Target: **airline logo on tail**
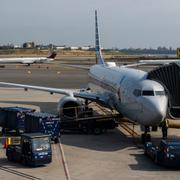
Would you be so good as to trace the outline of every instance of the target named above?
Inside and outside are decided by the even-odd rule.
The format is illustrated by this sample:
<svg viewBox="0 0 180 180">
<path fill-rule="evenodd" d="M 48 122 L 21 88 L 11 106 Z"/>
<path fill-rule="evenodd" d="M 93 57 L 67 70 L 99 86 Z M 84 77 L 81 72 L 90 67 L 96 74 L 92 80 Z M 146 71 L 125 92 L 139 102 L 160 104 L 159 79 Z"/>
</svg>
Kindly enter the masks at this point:
<svg viewBox="0 0 180 180">
<path fill-rule="evenodd" d="M 52 54 L 46 58 L 53 59 L 56 57 L 57 53 L 56 52 L 52 52 Z"/>
<path fill-rule="evenodd" d="M 95 44 L 96 48 L 95 46 L 96 52 L 96 62 L 97 64 L 101 64 L 105 65 L 105 64 L 102 54 L 100 44 L 100 40 L 98 28 L 98 23 L 97 14 L 97 10 L 95 10 L 95 40 L 96 40 Z"/>
</svg>

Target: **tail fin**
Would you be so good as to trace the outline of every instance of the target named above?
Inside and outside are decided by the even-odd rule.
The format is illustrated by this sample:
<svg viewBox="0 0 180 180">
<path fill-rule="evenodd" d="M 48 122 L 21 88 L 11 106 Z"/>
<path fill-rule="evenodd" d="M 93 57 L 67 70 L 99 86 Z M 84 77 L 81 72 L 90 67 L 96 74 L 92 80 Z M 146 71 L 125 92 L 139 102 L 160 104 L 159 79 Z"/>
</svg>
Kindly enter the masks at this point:
<svg viewBox="0 0 180 180">
<path fill-rule="evenodd" d="M 95 43 L 96 57 L 96 62 L 97 64 L 101 64 L 105 65 L 105 64 L 102 54 L 100 44 L 100 39 L 98 29 L 98 23 L 97 14 L 97 10 L 95 10 Z"/>
<path fill-rule="evenodd" d="M 56 57 L 57 53 L 53 51 L 50 56 L 46 57 L 48 58 L 53 59 Z"/>
</svg>

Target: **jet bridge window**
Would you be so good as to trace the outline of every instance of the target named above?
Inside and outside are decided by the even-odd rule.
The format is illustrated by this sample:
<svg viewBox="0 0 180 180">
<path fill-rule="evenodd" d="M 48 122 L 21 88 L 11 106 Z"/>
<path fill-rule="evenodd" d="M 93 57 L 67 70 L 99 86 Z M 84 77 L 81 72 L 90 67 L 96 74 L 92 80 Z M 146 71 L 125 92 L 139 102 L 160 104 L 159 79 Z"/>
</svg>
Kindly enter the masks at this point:
<svg viewBox="0 0 180 180">
<path fill-rule="evenodd" d="M 142 92 L 142 96 L 154 96 L 154 91 L 152 90 L 143 90 Z"/>
</svg>

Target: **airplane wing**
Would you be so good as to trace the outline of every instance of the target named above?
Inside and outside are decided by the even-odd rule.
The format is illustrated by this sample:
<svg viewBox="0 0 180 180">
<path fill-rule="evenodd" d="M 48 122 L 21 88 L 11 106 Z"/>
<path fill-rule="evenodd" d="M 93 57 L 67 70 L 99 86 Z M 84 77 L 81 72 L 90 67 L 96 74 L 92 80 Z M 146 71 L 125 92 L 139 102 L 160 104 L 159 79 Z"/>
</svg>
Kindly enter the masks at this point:
<svg viewBox="0 0 180 180">
<path fill-rule="evenodd" d="M 138 67 L 136 66 L 147 65 L 152 65 L 157 66 L 162 65 L 166 65 L 170 64 L 175 63 L 180 66 L 180 59 L 167 59 L 169 60 L 165 59 L 161 59 L 163 60 L 141 60 L 136 63 L 129 64 L 120 66 L 123 67 L 136 67 L 134 66 Z"/>
<path fill-rule="evenodd" d="M 34 86 L 21 84 L 11 83 L 4 82 L 0 82 L 0 85 L 4 86 L 8 86 L 22 88 L 26 90 L 27 91 L 29 89 L 42 91 L 49 92 L 51 94 L 55 93 L 60 94 L 66 95 L 68 96 L 72 96 L 85 99 L 92 101 L 94 101 L 100 104 L 106 105 L 107 104 L 105 98 L 103 98 L 103 97 L 99 95 L 85 90 L 81 91 L 76 91 L 65 89 L 53 88 L 38 86 Z"/>
<path fill-rule="evenodd" d="M 143 65 L 146 65 L 146 63 L 135 63 L 131 64 L 121 65 L 121 67 L 135 67 Z"/>
<path fill-rule="evenodd" d="M 145 64 L 156 65 L 162 65 L 169 64 L 173 63 L 180 64 L 180 59 L 161 59 L 159 60 L 140 60 L 138 63 L 142 64 L 141 63 Z"/>
<path fill-rule="evenodd" d="M 44 91 L 48 92 L 52 94 L 55 93 L 62 94 L 70 96 L 73 96 L 73 92 L 71 90 L 63 89 L 55 88 L 51 88 L 39 86 L 34 86 L 22 84 L 10 83 L 4 82 L 0 82 L 0 85 L 7 86 L 15 87 L 24 88 L 26 90 L 30 89 Z"/>
<path fill-rule="evenodd" d="M 63 66 L 72 68 L 76 68 L 84 70 L 89 70 L 91 68 L 88 66 L 83 65 L 79 65 L 65 64 L 60 64 Z"/>
</svg>

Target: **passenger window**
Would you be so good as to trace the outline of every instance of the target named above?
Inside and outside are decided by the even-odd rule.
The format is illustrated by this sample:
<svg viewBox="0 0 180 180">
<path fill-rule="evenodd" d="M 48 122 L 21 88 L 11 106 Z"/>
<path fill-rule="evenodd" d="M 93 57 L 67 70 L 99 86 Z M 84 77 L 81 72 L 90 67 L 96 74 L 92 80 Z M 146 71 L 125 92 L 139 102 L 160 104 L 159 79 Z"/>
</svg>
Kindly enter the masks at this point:
<svg viewBox="0 0 180 180">
<path fill-rule="evenodd" d="M 133 93 L 136 97 L 141 96 L 141 90 L 137 89 L 136 88 L 133 92 Z"/>
<path fill-rule="evenodd" d="M 154 91 L 150 90 L 143 90 L 142 93 L 143 96 L 154 96 Z"/>
</svg>

